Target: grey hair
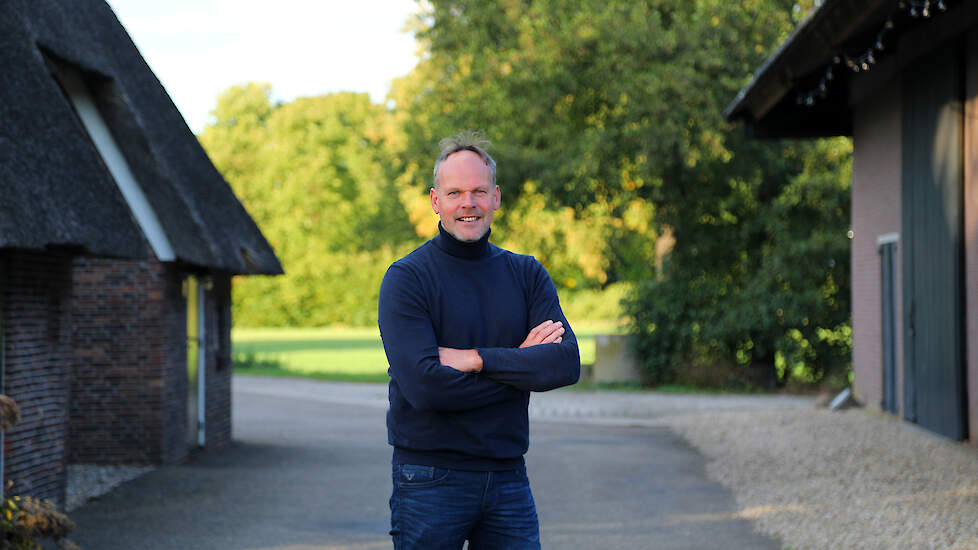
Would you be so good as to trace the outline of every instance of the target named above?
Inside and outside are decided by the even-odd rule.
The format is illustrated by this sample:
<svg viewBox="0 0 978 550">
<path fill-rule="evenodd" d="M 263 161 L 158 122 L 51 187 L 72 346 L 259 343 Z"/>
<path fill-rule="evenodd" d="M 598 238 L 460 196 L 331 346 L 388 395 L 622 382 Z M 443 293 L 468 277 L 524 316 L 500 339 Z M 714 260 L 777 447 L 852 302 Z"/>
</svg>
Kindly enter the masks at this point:
<svg viewBox="0 0 978 550">
<path fill-rule="evenodd" d="M 448 157 L 457 152 L 465 150 L 474 152 L 490 167 L 491 175 L 491 185 L 496 185 L 496 164 L 487 151 L 491 144 L 480 131 L 466 130 L 444 139 L 439 142 L 440 152 L 433 169 L 433 188 L 438 189 L 438 174 L 441 163 Z"/>
</svg>

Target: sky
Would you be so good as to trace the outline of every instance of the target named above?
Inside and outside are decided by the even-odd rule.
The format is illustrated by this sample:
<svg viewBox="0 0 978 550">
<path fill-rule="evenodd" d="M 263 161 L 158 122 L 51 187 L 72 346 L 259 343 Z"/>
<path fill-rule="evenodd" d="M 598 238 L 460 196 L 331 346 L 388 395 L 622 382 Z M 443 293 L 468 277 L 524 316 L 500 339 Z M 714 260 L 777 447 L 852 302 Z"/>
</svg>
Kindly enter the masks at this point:
<svg viewBox="0 0 978 550">
<path fill-rule="evenodd" d="M 207 122 L 220 92 L 233 85 L 253 81 L 270 82 L 274 99 L 288 102 L 297 97 L 317 95 L 339 91 L 368 92 L 374 102 L 383 102 L 392 79 L 408 73 L 416 63 L 416 45 L 412 35 L 403 31 L 405 21 L 418 10 L 416 0 L 168 0 L 162 1 L 130 0 L 107 0 L 110 5 L 194 132 L 199 133 Z"/>
</svg>

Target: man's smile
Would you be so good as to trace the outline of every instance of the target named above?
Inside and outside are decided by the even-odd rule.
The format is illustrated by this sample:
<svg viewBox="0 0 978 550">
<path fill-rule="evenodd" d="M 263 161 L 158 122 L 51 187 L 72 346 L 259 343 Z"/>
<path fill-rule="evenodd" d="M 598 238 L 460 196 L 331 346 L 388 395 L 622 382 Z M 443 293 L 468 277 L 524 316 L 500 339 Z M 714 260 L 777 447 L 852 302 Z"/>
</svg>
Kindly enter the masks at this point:
<svg viewBox="0 0 978 550">
<path fill-rule="evenodd" d="M 458 221 L 467 222 L 472 222 L 477 220 L 479 218 L 476 216 L 464 216 L 466 217 L 461 217 L 457 218 Z"/>
</svg>

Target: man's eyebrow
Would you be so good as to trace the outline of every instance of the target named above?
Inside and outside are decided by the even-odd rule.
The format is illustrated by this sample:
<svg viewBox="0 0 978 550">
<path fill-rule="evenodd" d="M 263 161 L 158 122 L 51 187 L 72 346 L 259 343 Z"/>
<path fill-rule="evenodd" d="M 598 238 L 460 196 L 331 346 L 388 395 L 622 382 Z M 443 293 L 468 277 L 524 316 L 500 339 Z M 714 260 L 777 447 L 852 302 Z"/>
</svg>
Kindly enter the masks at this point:
<svg viewBox="0 0 978 550">
<path fill-rule="evenodd" d="M 485 184 L 479 184 L 473 187 L 469 187 L 472 191 L 483 190 L 491 190 L 493 186 L 487 183 Z M 452 186 L 448 185 L 443 185 L 439 188 L 444 192 L 457 191 L 461 191 L 461 187 L 457 185 Z"/>
</svg>

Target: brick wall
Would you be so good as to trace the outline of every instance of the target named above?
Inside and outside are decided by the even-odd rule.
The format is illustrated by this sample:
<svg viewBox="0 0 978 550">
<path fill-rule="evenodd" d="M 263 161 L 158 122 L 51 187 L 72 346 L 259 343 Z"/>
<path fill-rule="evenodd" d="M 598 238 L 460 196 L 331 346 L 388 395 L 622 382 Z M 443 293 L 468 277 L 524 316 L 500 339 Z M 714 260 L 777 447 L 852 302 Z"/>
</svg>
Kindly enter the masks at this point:
<svg viewBox="0 0 978 550">
<path fill-rule="evenodd" d="M 64 505 L 66 476 L 65 465 L 65 446 L 70 380 L 71 315 L 69 302 L 71 291 L 71 258 L 67 253 L 50 252 L 2 251 L 0 255 L 3 274 L 3 316 L 5 367 L 5 393 L 18 402 L 22 416 L 20 423 L 6 432 L 5 478 L 14 482 L 14 493 L 51 499 L 60 505 Z"/>
<path fill-rule="evenodd" d="M 183 281 L 187 273 L 175 264 L 155 261 L 129 261 L 83 258 L 75 261 L 73 310 L 75 327 L 75 358 L 69 436 L 69 463 L 172 463 L 184 460 L 189 452 L 188 414 L 186 304 Z M 221 449 L 230 443 L 230 368 L 219 360 L 222 349 L 230 350 L 229 276 L 214 276 L 213 288 L 206 293 L 206 430 L 206 448 Z M 226 311 L 227 327 L 220 328 L 222 306 Z"/>
<path fill-rule="evenodd" d="M 859 400 L 869 406 L 879 408 L 883 398 L 881 267 L 877 238 L 882 235 L 901 232 L 901 117 L 900 88 L 898 79 L 893 85 L 881 86 L 882 91 L 854 109 L 854 147 L 851 221 L 853 233 L 851 252 L 852 268 L 852 309 L 854 390 Z M 902 241 L 897 241 L 895 263 L 896 310 L 897 400 L 902 410 L 902 364 L 901 251 Z"/>
<path fill-rule="evenodd" d="M 63 507 L 65 495 L 66 463 L 172 463 L 187 457 L 186 303 L 182 287 L 184 273 L 175 265 L 156 262 L 74 258 L 67 252 L 1 251 L 0 270 L 2 274 L 5 386 L 7 394 L 18 402 L 22 413 L 21 423 L 5 432 L 5 478 L 15 481 L 15 493 L 51 499 Z M 226 448 L 231 443 L 230 276 L 223 274 L 212 276 L 213 285 L 206 295 L 206 450 Z"/>
<path fill-rule="evenodd" d="M 159 461 L 162 453 L 161 418 L 164 379 L 162 367 L 167 352 L 165 334 L 160 330 L 163 323 L 165 268 L 158 262 L 87 258 L 77 258 L 74 263 L 73 299 L 74 357 L 69 437 L 69 462 L 96 463 L 153 463 Z"/>
<path fill-rule="evenodd" d="M 187 356 L 186 299 L 183 293 L 183 273 L 172 264 L 161 264 L 165 270 L 165 275 L 161 280 L 160 293 L 164 296 L 159 324 L 164 352 L 159 366 L 164 382 L 161 388 L 162 407 L 160 411 L 162 424 L 159 425 L 162 449 L 161 455 L 155 460 L 164 463 L 172 463 L 184 460 L 188 456 L 187 379 Z"/>
<path fill-rule="evenodd" d="M 231 277 L 226 274 L 216 274 L 212 277 L 213 285 L 206 295 L 207 319 L 207 330 L 206 412 L 205 446 L 207 450 L 223 449 L 230 445 L 232 436 L 231 407 L 231 343 L 230 339 L 231 317 Z"/>
</svg>

